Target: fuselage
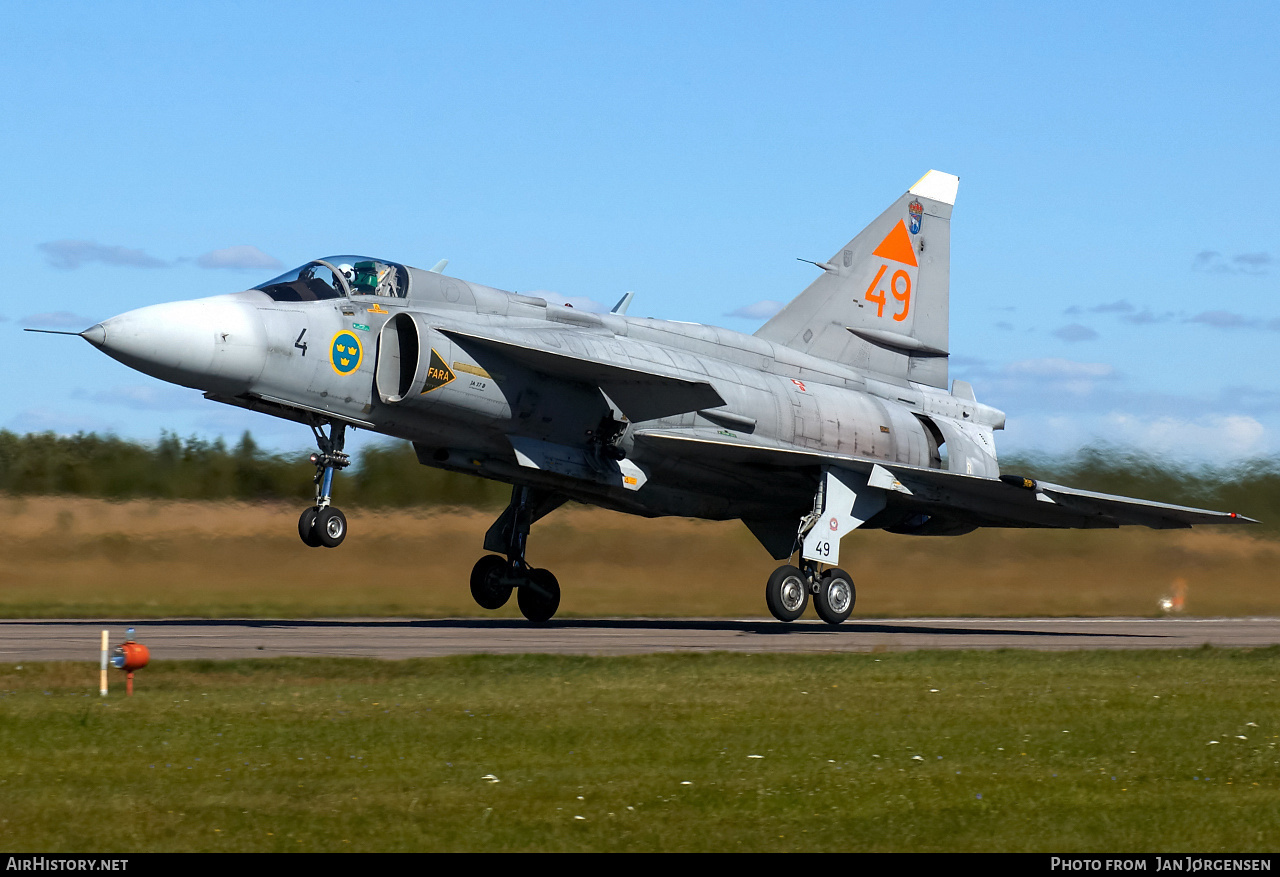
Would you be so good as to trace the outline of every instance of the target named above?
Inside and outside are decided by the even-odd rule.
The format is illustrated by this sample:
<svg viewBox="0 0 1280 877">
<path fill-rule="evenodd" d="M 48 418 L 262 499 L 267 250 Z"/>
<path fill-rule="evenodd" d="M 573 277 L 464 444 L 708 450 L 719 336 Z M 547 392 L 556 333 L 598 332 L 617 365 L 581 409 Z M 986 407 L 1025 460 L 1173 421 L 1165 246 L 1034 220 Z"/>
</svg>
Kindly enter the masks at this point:
<svg viewBox="0 0 1280 877">
<path fill-rule="evenodd" d="M 791 517 L 813 503 L 813 476 L 792 470 L 737 472 L 734 463 L 670 458 L 645 445 L 645 430 L 747 436 L 758 442 L 985 476 L 997 475 L 991 431 L 1003 427 L 1004 414 L 971 398 L 901 379 L 875 375 L 738 332 L 706 325 L 587 312 L 425 271 L 379 261 L 399 280 L 377 288 L 333 281 L 334 296 L 308 299 L 304 283 L 276 284 L 224 296 L 152 306 L 111 318 L 83 333 L 87 339 L 121 362 L 161 379 L 202 390 L 212 399 L 303 422 L 333 420 L 410 441 L 424 464 L 511 482 L 546 487 L 572 498 L 639 514 L 732 518 Z M 725 404 L 635 421 L 586 378 L 468 341 L 478 337 L 540 355 L 710 385 Z M 601 424 L 613 424 L 624 462 L 599 459 Z"/>
</svg>

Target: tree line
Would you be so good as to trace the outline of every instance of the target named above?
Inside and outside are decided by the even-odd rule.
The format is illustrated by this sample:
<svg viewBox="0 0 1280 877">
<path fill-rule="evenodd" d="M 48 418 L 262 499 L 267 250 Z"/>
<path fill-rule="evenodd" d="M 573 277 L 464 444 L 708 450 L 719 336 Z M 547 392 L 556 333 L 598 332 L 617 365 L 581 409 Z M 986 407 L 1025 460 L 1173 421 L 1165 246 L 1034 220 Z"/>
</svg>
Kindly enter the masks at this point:
<svg viewBox="0 0 1280 877">
<path fill-rule="evenodd" d="M 149 498 L 204 500 L 309 500 L 313 495 L 313 468 L 306 452 L 268 454 L 246 431 L 236 443 L 163 433 L 155 444 L 90 433 L 62 436 L 50 432 L 27 434 L 0 431 L 0 491 L 15 495 L 77 495 L 112 499 Z M 1267 530 L 1280 530 L 1280 459 L 1264 458 L 1217 466 L 1178 464 L 1131 451 L 1107 447 L 1082 450 L 1068 457 L 1007 457 L 1001 460 L 1001 471 L 1086 489 L 1196 507 L 1234 511 L 1262 520 Z M 453 506 L 481 508 L 502 507 L 509 497 L 509 486 L 464 474 L 451 473 L 420 465 L 407 441 L 365 446 L 342 475 L 339 488 L 343 505 L 372 507 Z"/>
<path fill-rule="evenodd" d="M 21 435 L 0 430 L 0 490 L 15 495 L 74 495 L 114 499 L 151 498 L 201 500 L 310 500 L 314 495 L 314 467 L 308 460 L 309 452 L 266 453 L 246 431 L 233 446 L 220 439 L 184 438 L 167 432 L 154 444 L 88 433 L 62 437 L 51 432 Z M 511 495 L 509 486 L 463 474 L 451 473 L 420 465 L 409 442 L 397 442 L 365 447 L 341 475 L 338 488 L 344 506 L 399 507 L 426 505 L 489 507 L 503 506 Z"/>
</svg>

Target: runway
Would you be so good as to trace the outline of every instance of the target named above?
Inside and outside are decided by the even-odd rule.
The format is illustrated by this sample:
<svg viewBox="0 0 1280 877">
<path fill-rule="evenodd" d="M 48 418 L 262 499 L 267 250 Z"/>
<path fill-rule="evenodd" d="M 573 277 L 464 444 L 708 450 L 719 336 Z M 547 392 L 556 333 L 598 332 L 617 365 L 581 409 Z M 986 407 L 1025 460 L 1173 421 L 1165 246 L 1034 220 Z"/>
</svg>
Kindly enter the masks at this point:
<svg viewBox="0 0 1280 877">
<path fill-rule="evenodd" d="M 321 656 L 396 659 L 484 653 L 499 654 L 537 653 L 599 655 L 623 655 L 684 651 L 783 653 L 1021 649 L 1046 651 L 1218 647 L 1262 647 L 1280 644 L 1280 618 L 1192 618 L 882 619 L 847 622 L 836 629 L 817 620 L 786 624 L 770 620 L 614 618 L 592 619 L 558 619 L 539 627 L 517 619 L 335 619 L 173 619 L 137 622 L 99 619 L 0 620 L 0 662 L 80 660 L 98 661 L 102 629 L 109 630 L 112 645 L 123 642 L 128 625 L 137 627 L 136 639 L 150 647 L 152 660 L 225 659 L 279 656 Z"/>
</svg>

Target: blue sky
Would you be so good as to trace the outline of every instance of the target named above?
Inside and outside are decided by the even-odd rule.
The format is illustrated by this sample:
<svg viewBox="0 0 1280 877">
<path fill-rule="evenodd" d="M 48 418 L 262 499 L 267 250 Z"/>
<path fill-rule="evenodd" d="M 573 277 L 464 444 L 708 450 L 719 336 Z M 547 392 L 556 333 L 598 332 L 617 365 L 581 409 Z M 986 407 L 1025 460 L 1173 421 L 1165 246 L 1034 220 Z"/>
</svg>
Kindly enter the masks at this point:
<svg viewBox="0 0 1280 877">
<path fill-rule="evenodd" d="M 235 438 L 246 427 L 272 448 L 306 448 L 305 428 L 220 406 L 128 370 L 76 339 L 21 333 L 25 325 L 78 328 L 140 305 L 240 290 L 320 254 L 356 251 L 426 267 L 449 257 L 449 273 L 500 288 L 607 303 L 634 289 L 633 314 L 707 322 L 753 332 L 762 320 L 730 315 L 757 302 L 789 300 L 813 279 L 814 269 L 795 258 L 825 260 L 930 167 L 960 175 L 952 238 L 952 376 L 971 380 L 980 398 L 1009 412 L 1001 450 L 1063 452 L 1102 441 L 1196 461 L 1280 453 L 1280 219 L 1278 7 L 1223 4 L 861 4 L 361 4 L 10 4 L 0 72 L 0 156 L 6 169 L 0 247 L 11 277 L 0 332 L 19 358 L 0 388 L 0 427 L 15 430 L 96 431 L 152 440 L 162 431 Z"/>
</svg>

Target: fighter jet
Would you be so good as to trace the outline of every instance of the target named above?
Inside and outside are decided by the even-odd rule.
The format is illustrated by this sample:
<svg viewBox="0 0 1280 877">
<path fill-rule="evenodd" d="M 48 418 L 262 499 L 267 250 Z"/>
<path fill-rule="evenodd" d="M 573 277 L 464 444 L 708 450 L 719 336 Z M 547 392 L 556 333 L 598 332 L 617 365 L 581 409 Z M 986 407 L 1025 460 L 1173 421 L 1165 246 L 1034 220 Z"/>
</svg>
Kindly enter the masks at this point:
<svg viewBox="0 0 1280 877">
<path fill-rule="evenodd" d="M 244 292 L 146 307 L 103 321 L 78 334 L 111 357 L 155 378 L 202 390 L 207 399 L 306 424 L 315 436 L 315 503 L 300 514 L 298 533 L 307 546 L 335 548 L 347 537 L 347 518 L 333 503 L 334 474 L 350 464 L 343 445 L 349 427 L 409 440 L 421 464 L 510 483 L 511 502 L 489 529 L 469 581 L 473 598 L 485 610 L 503 607 L 514 591 L 523 616 L 544 623 L 557 611 L 561 592 L 556 576 L 525 561 L 531 525 L 570 499 L 636 515 L 741 520 L 780 565 L 764 586 L 767 608 L 780 622 L 798 619 L 811 598 L 822 620 L 839 625 L 855 607 L 855 584 L 839 566 L 842 538 L 858 528 L 924 536 L 961 535 L 980 527 L 1109 528 L 1132 524 L 1162 529 L 1250 521 L 1242 516 L 1095 493 L 1000 472 L 993 433 L 1005 427 L 1005 413 L 978 401 L 970 383 L 948 378 L 950 224 L 959 178 L 931 170 L 819 268 L 818 278 L 751 336 L 708 325 L 627 316 L 630 293 L 608 314 L 592 313 L 444 275 L 445 261 L 426 271 L 383 259 L 343 254 L 315 260 Z"/>
</svg>

